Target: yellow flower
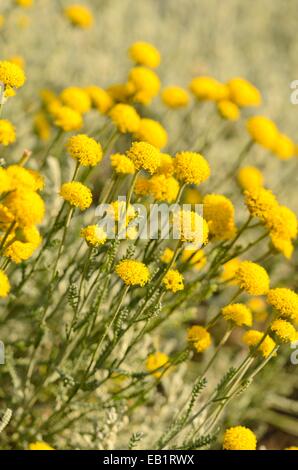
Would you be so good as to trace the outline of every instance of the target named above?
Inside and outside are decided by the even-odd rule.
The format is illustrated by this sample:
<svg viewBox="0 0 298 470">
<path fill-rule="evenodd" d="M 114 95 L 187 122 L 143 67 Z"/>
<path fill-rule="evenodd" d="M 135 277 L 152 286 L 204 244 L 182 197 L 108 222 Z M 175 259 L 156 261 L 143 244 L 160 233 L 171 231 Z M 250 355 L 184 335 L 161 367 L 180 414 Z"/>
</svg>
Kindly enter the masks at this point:
<svg viewBox="0 0 298 470">
<path fill-rule="evenodd" d="M 253 116 L 247 120 L 247 129 L 252 139 L 266 149 L 273 150 L 275 147 L 278 136 L 278 130 L 274 122 L 264 116 Z"/>
<path fill-rule="evenodd" d="M 110 202 L 107 212 L 114 220 L 118 222 L 120 221 L 124 221 L 125 217 L 125 213 L 126 215 L 126 225 L 132 220 L 136 217 L 137 213 L 134 208 L 130 203 L 127 209 L 126 205 L 126 201 L 121 200 L 117 200 L 111 203 Z"/>
<path fill-rule="evenodd" d="M 12 261 L 17 264 L 18 264 L 30 258 L 33 254 L 37 247 L 34 244 L 17 240 L 8 245 L 5 249 L 4 251 L 4 255 Z"/>
<path fill-rule="evenodd" d="M 137 170 L 141 170 L 142 169 L 147 171 L 151 174 L 155 173 L 160 165 L 160 152 L 157 148 L 150 144 L 146 142 L 133 142 L 130 148 L 126 153 L 127 157 L 132 160 Z"/>
<path fill-rule="evenodd" d="M 187 335 L 188 341 L 192 343 L 197 352 L 201 353 L 202 352 L 203 352 L 210 347 L 211 343 L 211 336 L 207 329 L 203 327 L 198 325 L 194 325 L 187 330 Z"/>
<path fill-rule="evenodd" d="M 266 311 L 266 303 L 264 299 L 259 297 L 253 297 L 248 300 L 246 304 L 251 310 L 253 312 L 254 320 L 258 322 L 262 322 L 266 320 L 268 316 L 267 312 Z"/>
<path fill-rule="evenodd" d="M 65 106 L 59 106 L 52 109 L 52 114 L 54 117 L 54 124 L 59 127 L 66 132 L 78 130 L 82 127 L 83 123 L 82 117 L 80 113 L 69 107 Z"/>
<path fill-rule="evenodd" d="M 190 89 L 195 96 L 200 100 L 205 100 L 218 101 L 226 99 L 229 97 L 229 91 L 227 86 L 212 77 L 204 76 L 200 76 L 193 79 L 190 84 Z"/>
<path fill-rule="evenodd" d="M 249 191 L 254 189 L 255 188 L 260 188 L 263 186 L 264 182 L 264 178 L 262 172 L 257 168 L 253 166 L 246 166 L 240 169 L 239 170 L 237 176 L 237 180 L 239 184 L 243 190 L 247 190 Z"/>
<path fill-rule="evenodd" d="M 237 284 L 236 280 L 234 279 L 237 271 L 241 262 L 238 258 L 234 258 L 226 262 L 223 266 L 223 271 L 221 275 L 221 280 L 224 282 L 229 281 L 228 284 L 233 285 Z"/>
<path fill-rule="evenodd" d="M 198 185 L 202 183 L 208 179 L 210 175 L 210 168 L 208 163 L 204 157 L 200 154 L 195 152 L 190 152 L 186 151 L 177 153 L 175 159 L 175 172 L 178 180 L 184 183 L 190 184 L 194 184 Z"/>
<path fill-rule="evenodd" d="M 95 85 L 91 85 L 85 88 L 85 89 L 91 101 L 93 106 L 101 113 L 105 114 L 110 110 L 113 105 L 113 100 L 107 91 L 102 88 Z"/>
<path fill-rule="evenodd" d="M 149 181 L 150 191 L 156 201 L 165 201 L 170 203 L 176 200 L 179 190 L 179 184 L 177 180 L 173 177 L 168 177 L 168 178 L 164 175 L 154 175 Z"/>
<path fill-rule="evenodd" d="M 141 197 L 142 196 L 146 196 L 150 194 L 150 182 L 148 178 L 138 176 L 134 188 L 134 192 L 137 196 Z"/>
<path fill-rule="evenodd" d="M 260 106 L 262 102 L 262 98 L 260 93 L 258 89 L 254 85 L 248 81 L 240 77 L 236 77 L 229 80 L 228 85 L 231 100 L 239 106 L 241 107 L 252 106 Z"/>
<path fill-rule="evenodd" d="M 45 141 L 49 140 L 51 133 L 51 127 L 47 118 L 46 114 L 42 111 L 36 114 L 34 118 L 34 127 L 36 132 L 38 136 L 41 140 Z"/>
<path fill-rule="evenodd" d="M 64 9 L 64 13 L 67 19 L 69 19 L 71 23 L 75 26 L 85 29 L 89 28 L 93 25 L 94 19 L 92 13 L 90 9 L 83 5 L 77 4 L 72 4 L 74 5 L 70 5 Z"/>
<path fill-rule="evenodd" d="M 89 96 L 87 92 L 83 89 L 78 87 L 73 86 L 64 89 L 60 94 L 60 98 L 64 105 L 73 109 L 81 114 L 85 113 L 89 111 L 91 107 L 91 101 Z"/>
<path fill-rule="evenodd" d="M 17 65 L 11 62 L 7 61 L 0 61 L 0 82 L 4 83 L 5 88 L 19 88 L 23 86 L 25 82 L 26 78 L 23 70 Z"/>
<path fill-rule="evenodd" d="M 169 357 L 164 353 L 160 352 L 156 352 L 151 354 L 147 357 L 146 363 L 146 367 L 149 372 L 153 374 L 156 378 L 160 378 L 164 373 L 164 367 L 169 361 Z"/>
<path fill-rule="evenodd" d="M 0 31 L 2 29 L 5 23 L 5 19 L 3 15 L 0 15 Z"/>
<path fill-rule="evenodd" d="M 2 194 L 6 192 L 8 192 L 12 189 L 10 176 L 9 175 L 6 169 L 0 167 L 0 194 Z"/>
<path fill-rule="evenodd" d="M 42 240 L 42 238 L 37 228 L 33 225 L 32 226 L 28 226 L 21 228 L 21 230 L 17 232 L 17 237 L 26 242 L 30 243 L 36 248 L 41 244 Z"/>
<path fill-rule="evenodd" d="M 4 271 L 0 270 L 0 297 L 3 298 L 7 297 L 10 290 L 10 285 L 9 280 L 7 276 Z"/>
<path fill-rule="evenodd" d="M 127 286 L 143 286 L 148 283 L 150 276 L 149 270 L 145 264 L 139 261 L 130 259 L 124 259 L 118 263 L 115 270 L 117 274 Z"/>
<path fill-rule="evenodd" d="M 134 134 L 135 139 L 147 142 L 151 144 L 160 149 L 166 146 L 168 140 L 168 136 L 166 131 L 160 123 L 152 119 L 144 118 L 140 120 L 140 124 L 138 130 Z"/>
<path fill-rule="evenodd" d="M 179 271 L 174 269 L 170 269 L 164 277 L 162 282 L 167 291 L 168 290 L 169 290 L 175 293 L 176 292 L 184 289 L 183 276 Z"/>
<path fill-rule="evenodd" d="M 118 83 L 110 86 L 106 90 L 109 95 L 113 101 L 120 102 L 125 102 L 131 97 L 132 89 L 131 91 L 131 86 L 126 83 Z"/>
<path fill-rule="evenodd" d="M 283 238 L 281 237 L 277 234 L 273 232 L 270 235 L 271 242 L 274 248 L 277 252 L 282 253 L 285 258 L 290 259 L 291 259 L 294 249 L 294 247 L 291 241 L 291 239 L 287 238 Z"/>
<path fill-rule="evenodd" d="M 261 266 L 253 262 L 249 261 L 242 261 L 239 266 L 235 274 L 235 280 L 241 289 L 252 295 L 262 295 L 266 294 L 269 290 L 269 286 L 270 280 L 268 275 L 265 269 Z"/>
<path fill-rule="evenodd" d="M 21 226 L 28 226 L 39 224 L 43 219 L 45 211 L 45 206 L 43 201 L 39 195 L 35 192 L 29 189 L 21 188 L 8 194 L 5 198 L 3 202 L 7 208 L 13 215 L 15 221 Z"/>
<path fill-rule="evenodd" d="M 65 183 L 61 186 L 60 193 L 61 196 L 64 200 L 69 202 L 73 206 L 77 207 L 82 211 L 90 207 L 92 203 L 92 195 L 91 191 L 88 187 L 83 184 L 79 182 L 72 181 Z"/>
<path fill-rule="evenodd" d="M 116 126 L 119 132 L 124 133 L 133 133 L 137 131 L 139 127 L 140 123 L 140 118 L 138 114 L 135 109 L 131 106 L 126 104 L 119 103 L 114 106 L 111 110 L 109 114 L 113 122 Z"/>
<path fill-rule="evenodd" d="M 161 95 L 163 103 L 170 108 L 176 109 L 177 108 L 185 107 L 188 105 L 189 101 L 189 96 L 187 92 L 184 88 L 177 86 L 168 86 L 163 89 Z"/>
<path fill-rule="evenodd" d="M 173 218 L 173 226 L 175 234 L 182 242 L 191 243 L 197 245 L 203 245 L 207 244 L 209 231 L 207 222 L 197 213 L 193 211 L 183 210 L 181 209 L 174 213 Z"/>
<path fill-rule="evenodd" d="M 29 450 L 54 450 L 54 448 L 53 448 L 45 442 L 41 441 L 36 441 L 38 442 L 30 443 L 29 446 Z"/>
<path fill-rule="evenodd" d="M 7 174 L 10 179 L 11 189 L 22 189 L 26 188 L 31 190 L 36 191 L 43 188 L 44 184 L 44 180 L 42 176 L 37 172 L 32 170 L 28 170 L 20 165 L 10 165 L 7 169 Z"/>
<path fill-rule="evenodd" d="M 139 66 L 140 67 L 135 67 L 130 71 L 128 81 L 128 85 L 131 89 L 131 93 L 135 102 L 144 104 L 145 105 L 150 104 L 153 98 L 159 93 L 160 87 L 160 82 L 159 78 L 156 73 L 149 69 L 145 67 Z"/>
<path fill-rule="evenodd" d="M 295 155 L 295 145 L 293 141 L 287 135 L 280 133 L 279 133 L 273 149 L 273 153 L 281 160 L 287 160 L 291 158 Z"/>
<path fill-rule="evenodd" d="M 207 261 L 207 260 L 204 254 L 203 250 L 189 249 L 184 249 L 181 255 L 181 262 L 190 264 L 192 266 L 197 270 L 198 270 L 202 269 L 205 265 Z"/>
<path fill-rule="evenodd" d="M 128 52 L 130 57 L 135 63 L 146 66 L 146 67 L 155 68 L 160 64 L 160 54 L 158 50 L 151 44 L 146 42 L 140 42 L 136 42 L 131 45 Z"/>
<path fill-rule="evenodd" d="M 257 442 L 255 434 L 249 429 L 243 426 L 236 426 L 230 428 L 226 430 L 224 434 L 223 447 L 224 450 L 234 450 L 232 451 L 241 450 L 256 450 Z"/>
<path fill-rule="evenodd" d="M 234 220 L 234 207 L 231 201 L 226 197 L 222 195 L 213 194 L 209 194 L 204 197 L 203 202 L 203 209 L 204 217 L 208 223 L 209 229 L 210 234 L 214 236 L 215 238 L 225 240 L 233 238 L 236 232 L 236 228 Z"/>
<path fill-rule="evenodd" d="M 273 219 L 279 212 L 279 205 L 274 195 L 271 191 L 264 188 L 254 187 L 244 193 L 245 197 L 245 203 L 251 215 L 254 217 L 260 218 L 265 223 Z"/>
<path fill-rule="evenodd" d="M 264 333 L 260 331 L 256 330 L 250 330 L 246 332 L 245 333 L 242 338 L 242 341 L 253 350 L 254 350 L 255 346 L 256 346 L 262 341 L 258 348 L 258 352 L 263 355 L 264 358 L 267 358 L 272 353 L 276 346 L 276 344 L 272 338 L 268 335 L 266 335 L 265 339 L 263 339 L 264 335 Z"/>
<path fill-rule="evenodd" d="M 202 196 L 200 192 L 195 188 L 187 187 L 184 193 L 184 202 L 187 204 L 195 205 L 196 204 L 201 204 L 202 200 Z"/>
<path fill-rule="evenodd" d="M 0 122 L 0 144 L 7 146 L 15 142 L 16 138 L 15 129 L 11 122 L 7 120 L 1 119 Z"/>
<path fill-rule="evenodd" d="M 110 155 L 111 164 L 113 168 L 116 173 L 121 175 L 130 174 L 134 174 L 135 172 L 135 168 L 134 164 L 126 155 L 118 153 L 117 153 Z"/>
<path fill-rule="evenodd" d="M 67 149 L 71 157 L 78 161 L 82 166 L 95 166 L 101 161 L 103 154 L 101 145 L 91 138 L 84 134 L 79 134 L 68 139 L 67 145 Z"/>
<path fill-rule="evenodd" d="M 295 239 L 297 236 L 297 219 L 296 214 L 292 210 L 285 206 L 280 206 L 267 217 L 266 224 L 273 234 L 283 239 Z"/>
<path fill-rule="evenodd" d="M 158 174 L 162 174 L 166 176 L 167 177 L 173 176 L 174 172 L 174 160 L 171 156 L 171 155 L 165 153 L 161 153 L 160 156 L 160 165 L 157 171 Z"/>
<path fill-rule="evenodd" d="M 283 449 L 286 450 L 298 450 L 298 447 L 296 446 L 290 446 L 290 447 Z"/>
<path fill-rule="evenodd" d="M 167 264 L 169 264 L 173 258 L 174 254 L 174 251 L 172 249 L 168 248 L 166 248 L 163 252 L 160 258 L 161 262 Z"/>
<path fill-rule="evenodd" d="M 107 235 L 103 229 L 97 225 L 89 225 L 82 229 L 81 228 L 80 236 L 85 239 L 88 245 L 92 247 L 96 247 L 101 245 L 105 243 L 107 238 Z"/>
<path fill-rule="evenodd" d="M 290 289 L 286 288 L 277 288 L 273 289 L 270 289 L 267 296 L 267 302 L 277 310 L 281 316 L 289 319 L 298 320 L 298 296 L 295 292 Z"/>
<path fill-rule="evenodd" d="M 243 304 L 239 303 L 234 303 L 236 304 L 230 304 L 222 308 L 221 312 L 223 316 L 226 321 L 231 321 L 237 325 L 240 326 L 244 325 L 249 326 L 253 325 L 252 324 L 252 314 L 249 308 Z"/>
<path fill-rule="evenodd" d="M 240 117 L 240 111 L 237 105 L 231 101 L 227 100 L 222 100 L 217 103 L 217 107 L 218 111 L 223 118 L 232 121 L 237 121 Z"/>
<path fill-rule="evenodd" d="M 271 331 L 273 331 L 280 342 L 284 343 L 293 342 L 297 339 L 297 334 L 296 330 L 293 325 L 289 322 L 285 320 L 281 319 L 276 319 L 278 320 L 273 321 L 271 325 Z"/>
</svg>

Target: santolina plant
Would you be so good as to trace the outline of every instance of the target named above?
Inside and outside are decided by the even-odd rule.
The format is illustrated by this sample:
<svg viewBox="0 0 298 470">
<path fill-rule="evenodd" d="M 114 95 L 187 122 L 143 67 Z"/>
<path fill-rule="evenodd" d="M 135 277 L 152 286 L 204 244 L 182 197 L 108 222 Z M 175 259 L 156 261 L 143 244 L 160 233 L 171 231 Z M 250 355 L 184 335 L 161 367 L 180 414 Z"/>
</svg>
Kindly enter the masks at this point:
<svg viewBox="0 0 298 470">
<path fill-rule="evenodd" d="M 274 273 L 295 258 L 297 216 L 266 183 L 266 177 L 256 165 L 246 164 L 245 159 L 253 159 L 257 146 L 267 150 L 265 158 L 278 157 L 281 166 L 297 155 L 297 145 L 272 121 L 254 110 L 263 103 L 261 92 L 243 77 L 232 77 L 222 82 L 211 76 L 190 77 L 189 86 L 163 85 L 157 70 L 163 58 L 154 45 L 141 41 L 130 45 L 128 53 L 132 65 L 122 82 L 105 87 L 101 83 L 84 86 L 72 83 L 63 89 L 54 87 L 39 92 L 30 131 L 36 136 L 31 147 L 12 161 L 8 150 L 19 140 L 16 116 L 8 117 L 8 102 L 22 100 L 22 89 L 29 81 L 21 65 L 4 58 L 0 62 L 1 105 L 0 142 L 4 157 L 0 169 L 0 252 L 1 338 L 6 346 L 0 390 L 2 401 L 1 438 L 5 449 L 47 450 L 76 448 L 101 449 L 125 448 L 257 450 L 261 429 L 238 407 L 238 420 L 232 411 L 250 392 L 250 387 L 261 387 L 267 371 L 278 369 L 277 382 L 298 338 L 298 296 L 291 287 L 291 274 L 280 280 Z M 71 5 L 64 10 L 64 19 L 77 29 L 90 29 L 94 22 L 92 11 L 80 5 Z M 217 140 L 232 147 L 227 173 L 212 163 L 209 153 Z M 193 128 L 192 117 L 205 113 L 217 118 L 221 130 Z M 234 146 L 232 136 L 241 130 L 246 143 L 240 151 Z M 172 118 L 179 121 L 175 137 L 168 131 Z M 60 177 L 51 179 L 53 165 Z M 17 2 L 20 8 L 33 2 Z"/>
</svg>

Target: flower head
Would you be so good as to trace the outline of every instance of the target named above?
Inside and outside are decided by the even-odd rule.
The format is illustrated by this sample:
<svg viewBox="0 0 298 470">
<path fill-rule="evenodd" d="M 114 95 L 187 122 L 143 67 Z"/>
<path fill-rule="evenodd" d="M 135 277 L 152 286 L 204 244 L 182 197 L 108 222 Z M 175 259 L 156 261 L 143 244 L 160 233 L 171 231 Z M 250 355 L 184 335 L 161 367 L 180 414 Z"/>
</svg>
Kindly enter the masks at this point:
<svg viewBox="0 0 298 470">
<path fill-rule="evenodd" d="M 1 119 L 0 122 L 0 144 L 7 146 L 15 142 L 16 138 L 15 128 L 14 127 L 9 120 Z"/>
<path fill-rule="evenodd" d="M 134 188 L 134 192 L 137 196 L 141 197 L 144 196 L 148 196 L 150 193 L 151 188 L 150 187 L 150 181 L 148 178 L 144 177 L 138 176 Z"/>
<path fill-rule="evenodd" d="M 135 139 L 147 142 L 151 144 L 160 149 L 166 146 L 168 140 L 168 136 L 166 131 L 160 123 L 152 119 L 144 118 L 140 120 L 140 124 L 137 131 L 134 134 Z"/>
<path fill-rule="evenodd" d="M 44 181 L 42 177 L 39 173 L 32 170 L 29 170 L 19 165 L 10 165 L 6 171 L 10 179 L 10 185 L 12 190 L 18 189 L 25 188 L 29 189 L 33 191 L 37 191 L 38 189 L 42 189 Z"/>
<path fill-rule="evenodd" d="M 188 184 L 194 184 L 198 185 L 202 183 L 208 179 L 210 175 L 210 168 L 208 163 L 204 157 L 201 154 L 193 152 L 180 152 L 176 154 L 174 165 L 175 165 L 175 172 L 178 180 Z"/>
<path fill-rule="evenodd" d="M 221 275 L 221 279 L 223 282 L 227 282 L 227 280 L 230 285 L 234 285 L 238 283 L 234 279 L 237 271 L 241 262 L 239 258 L 233 258 L 225 263 L 223 266 L 223 271 Z"/>
<path fill-rule="evenodd" d="M 266 294 L 269 290 L 269 286 L 270 280 L 268 275 L 265 269 L 261 266 L 256 263 L 249 261 L 242 261 L 239 266 L 235 274 L 235 280 L 241 289 L 252 295 L 262 295 Z"/>
<path fill-rule="evenodd" d="M 62 184 L 60 191 L 60 194 L 63 199 L 68 202 L 73 206 L 78 208 L 82 211 L 90 207 L 92 203 L 92 194 L 90 189 L 86 186 L 79 182 L 73 181 Z"/>
<path fill-rule="evenodd" d="M 72 4 L 74 5 L 70 5 L 64 9 L 64 13 L 66 17 L 74 26 L 86 29 L 90 28 L 93 24 L 94 20 L 92 13 L 90 9 L 83 5 L 77 4 Z"/>
<path fill-rule="evenodd" d="M 111 109 L 114 103 L 112 98 L 108 92 L 102 88 L 95 85 L 91 85 L 87 87 L 86 86 L 85 90 L 87 94 L 88 94 L 92 104 L 100 113 L 105 114 Z"/>
<path fill-rule="evenodd" d="M 160 164 L 160 152 L 157 148 L 150 144 L 146 142 L 133 142 L 130 148 L 126 153 L 127 157 L 131 159 L 134 164 L 136 169 L 138 170 L 142 169 L 147 171 L 151 174 L 155 173 L 158 168 Z"/>
<path fill-rule="evenodd" d="M 276 144 L 278 136 L 278 130 L 274 122 L 267 118 L 263 116 L 253 116 L 247 120 L 247 129 L 252 139 L 266 149 L 273 150 Z"/>
<path fill-rule="evenodd" d="M 58 106 L 53 109 L 51 113 L 54 118 L 54 124 L 61 129 L 66 132 L 78 130 L 82 127 L 83 123 L 82 117 L 80 113 L 69 107 L 65 106 Z"/>
<path fill-rule="evenodd" d="M 196 250 L 198 249 L 185 248 L 187 249 L 184 249 L 181 255 L 181 262 L 186 263 L 187 263 L 193 267 L 194 267 L 194 269 L 198 270 L 202 269 L 205 265 L 207 261 L 206 257 L 202 249 Z"/>
<path fill-rule="evenodd" d="M 128 52 L 131 59 L 137 64 L 152 68 L 157 68 L 160 63 L 160 54 L 157 48 L 155 48 L 151 43 L 139 41 L 132 44 L 130 47 Z"/>
<path fill-rule="evenodd" d="M 116 173 L 121 175 L 130 174 L 134 174 L 135 172 L 135 168 L 134 164 L 125 154 L 115 153 L 110 156 L 111 164 L 113 168 Z"/>
<path fill-rule="evenodd" d="M 164 353 L 160 352 L 156 352 L 151 354 L 147 357 L 146 363 L 146 367 L 149 372 L 153 374 L 156 378 L 160 378 L 163 375 L 164 371 L 164 367 L 169 361 L 169 357 Z"/>
<path fill-rule="evenodd" d="M 34 191 L 30 189 L 25 188 L 21 188 L 16 190 L 9 193 L 5 198 L 3 202 L 4 204 L 13 216 L 15 221 L 21 226 L 29 226 L 39 224 L 43 219 L 45 211 L 45 207 L 44 202 L 40 196 Z"/>
<path fill-rule="evenodd" d="M 256 450 L 257 442 L 255 434 L 249 429 L 243 426 L 236 426 L 230 428 L 226 430 L 224 434 L 223 447 L 224 450 Z"/>
<path fill-rule="evenodd" d="M 167 264 L 169 264 L 173 258 L 174 254 L 174 251 L 172 249 L 168 248 L 166 248 L 163 252 L 160 258 L 161 262 Z"/>
<path fill-rule="evenodd" d="M 10 285 L 9 280 L 7 276 L 3 270 L 0 270 L 0 297 L 3 298 L 7 297 L 8 294 L 10 290 Z"/>
<path fill-rule="evenodd" d="M 243 190 L 247 190 L 249 191 L 254 189 L 255 188 L 260 188 L 263 186 L 264 182 L 264 178 L 262 173 L 257 167 L 251 166 L 247 166 L 240 169 L 239 170 L 237 176 L 237 180 L 239 184 Z"/>
<path fill-rule="evenodd" d="M 117 274 L 127 286 L 143 286 L 148 283 L 150 276 L 149 270 L 147 266 L 143 263 L 139 261 L 130 259 L 124 259 L 118 263 L 115 270 Z"/>
<path fill-rule="evenodd" d="M 34 127 L 35 131 L 40 139 L 43 141 L 45 141 L 49 140 L 51 133 L 51 127 L 49 121 L 45 112 L 41 111 L 35 115 L 34 120 Z"/>
<path fill-rule="evenodd" d="M 207 222 L 196 212 L 181 209 L 173 214 L 173 227 L 175 234 L 175 236 L 183 242 L 187 243 L 191 243 L 197 245 L 203 245 L 207 244 L 209 231 Z"/>
<path fill-rule="evenodd" d="M 29 450 L 39 450 L 37 451 L 44 450 L 54 450 L 54 448 L 53 448 L 45 442 L 41 441 L 36 441 L 38 442 L 30 443 L 29 446 Z"/>
<path fill-rule="evenodd" d="M 260 219 L 264 222 L 272 220 L 273 217 L 275 217 L 279 210 L 279 205 L 274 194 L 269 190 L 259 187 L 254 187 L 244 193 L 245 197 L 245 203 L 251 215 Z"/>
<path fill-rule="evenodd" d="M 86 240 L 87 244 L 91 247 L 97 247 L 105 243 L 107 238 L 107 234 L 105 232 L 100 226 L 96 225 L 90 225 L 81 229 L 80 236 Z"/>
<path fill-rule="evenodd" d="M 266 311 L 266 303 L 264 299 L 260 297 L 251 297 L 246 303 L 249 308 L 253 312 L 254 320 L 258 322 L 262 322 L 266 320 L 268 315 Z"/>
<path fill-rule="evenodd" d="M 176 200 L 179 190 L 179 183 L 173 176 L 167 177 L 161 174 L 162 175 L 154 175 L 149 181 L 150 191 L 156 201 L 165 201 L 170 203 Z"/>
<path fill-rule="evenodd" d="M 91 101 L 89 96 L 87 92 L 83 89 L 78 87 L 73 86 L 64 89 L 60 95 L 61 100 L 64 105 L 76 111 L 81 114 L 85 113 L 89 111 L 91 107 Z"/>
<path fill-rule="evenodd" d="M 223 316 L 226 321 L 230 321 L 237 325 L 238 326 L 246 325 L 247 326 L 251 326 L 252 324 L 252 315 L 251 311 L 248 307 L 243 304 L 239 303 L 234 303 L 236 304 L 230 304 L 224 307 L 221 311 L 221 312 Z"/>
<path fill-rule="evenodd" d="M 157 173 L 165 175 L 167 177 L 173 176 L 174 172 L 174 160 L 171 155 L 164 153 L 160 153 L 160 165 L 157 170 Z"/>
<path fill-rule="evenodd" d="M 131 91 L 132 96 L 134 101 L 145 105 L 150 104 L 152 100 L 159 92 L 160 86 L 160 82 L 159 78 L 155 72 L 147 68 L 142 66 L 138 66 L 130 70 L 128 81 L 128 85 Z"/>
<path fill-rule="evenodd" d="M 164 277 L 162 282 L 166 290 L 169 290 L 175 293 L 176 292 L 184 289 L 183 276 L 178 270 L 174 269 L 170 269 Z"/>
<path fill-rule="evenodd" d="M 230 97 L 232 101 L 241 107 L 254 106 L 259 106 L 262 102 L 262 98 L 260 93 L 258 89 L 250 82 L 243 78 L 239 77 L 235 77 L 230 80 L 227 85 L 228 85 Z"/>
<path fill-rule="evenodd" d="M 279 132 L 273 149 L 272 149 L 274 154 L 281 160 L 287 160 L 292 158 L 295 154 L 295 145 L 292 139 L 287 136 L 287 135 L 280 133 Z"/>
<path fill-rule="evenodd" d="M 11 243 L 5 248 L 4 253 L 5 256 L 15 263 L 18 264 L 30 258 L 33 254 L 37 247 L 33 243 L 16 240 Z"/>
<path fill-rule="evenodd" d="M 286 288 L 277 288 L 273 289 L 270 289 L 267 295 L 267 302 L 278 311 L 281 316 L 290 319 L 294 320 L 298 320 L 298 296 L 293 290 Z"/>
<path fill-rule="evenodd" d="M 4 83 L 5 88 L 19 88 L 23 86 L 25 82 L 26 78 L 23 70 L 17 65 L 9 61 L 0 61 L 0 82 Z"/>
<path fill-rule="evenodd" d="M 189 101 L 189 97 L 188 93 L 184 88 L 177 86 L 167 86 L 169 87 L 165 87 L 162 91 L 161 97 L 164 104 L 168 107 L 174 109 L 185 107 L 188 105 Z"/>
<path fill-rule="evenodd" d="M 200 100 L 205 100 L 218 101 L 222 100 L 227 99 L 229 95 L 229 91 L 227 86 L 212 77 L 204 76 L 200 76 L 193 79 L 189 85 L 190 89 L 195 96 Z"/>
<path fill-rule="evenodd" d="M 204 197 L 203 201 L 203 205 L 204 217 L 208 223 L 209 229 L 210 234 L 214 236 L 215 238 L 224 240 L 227 239 L 231 239 L 235 235 L 236 229 L 234 218 L 234 207 L 232 203 L 226 196 L 215 194 L 209 194 Z"/>
<path fill-rule="evenodd" d="M 249 330 L 245 332 L 242 338 L 242 341 L 253 350 L 259 344 L 258 348 L 258 352 L 265 358 L 269 357 L 270 354 L 272 354 L 276 346 L 276 344 L 272 338 L 268 334 L 264 339 L 264 333 L 260 331 L 256 330 Z"/>
<path fill-rule="evenodd" d="M 109 114 L 113 122 L 121 133 L 133 133 L 137 131 L 139 127 L 140 123 L 140 118 L 138 114 L 135 109 L 131 106 L 126 104 L 119 103 L 114 106 L 111 110 Z"/>
<path fill-rule="evenodd" d="M 274 249 L 278 252 L 282 254 L 283 254 L 284 258 L 291 259 L 294 249 L 293 243 L 292 243 L 291 239 L 287 238 L 283 238 L 274 232 L 272 232 L 268 235 L 270 235 L 271 242 Z"/>
<path fill-rule="evenodd" d="M 240 111 L 238 105 L 233 102 L 229 100 L 222 100 L 217 103 L 217 108 L 220 115 L 225 119 L 231 121 L 237 121 L 240 117 Z"/>
<path fill-rule="evenodd" d="M 290 342 L 294 342 L 297 338 L 297 332 L 293 325 L 289 322 L 283 319 L 277 319 L 272 322 L 271 326 L 271 330 L 275 335 L 279 342 L 286 343 Z"/>
<path fill-rule="evenodd" d="M 211 336 L 207 329 L 203 327 L 198 325 L 194 325 L 187 330 L 187 335 L 188 341 L 192 343 L 195 349 L 200 353 L 204 351 L 210 347 L 211 343 Z"/>
<path fill-rule="evenodd" d="M 84 134 L 80 134 L 69 138 L 67 145 L 67 149 L 71 157 L 78 161 L 82 166 L 94 166 L 98 164 L 101 160 L 103 154 L 101 145 L 91 138 Z"/>
</svg>

